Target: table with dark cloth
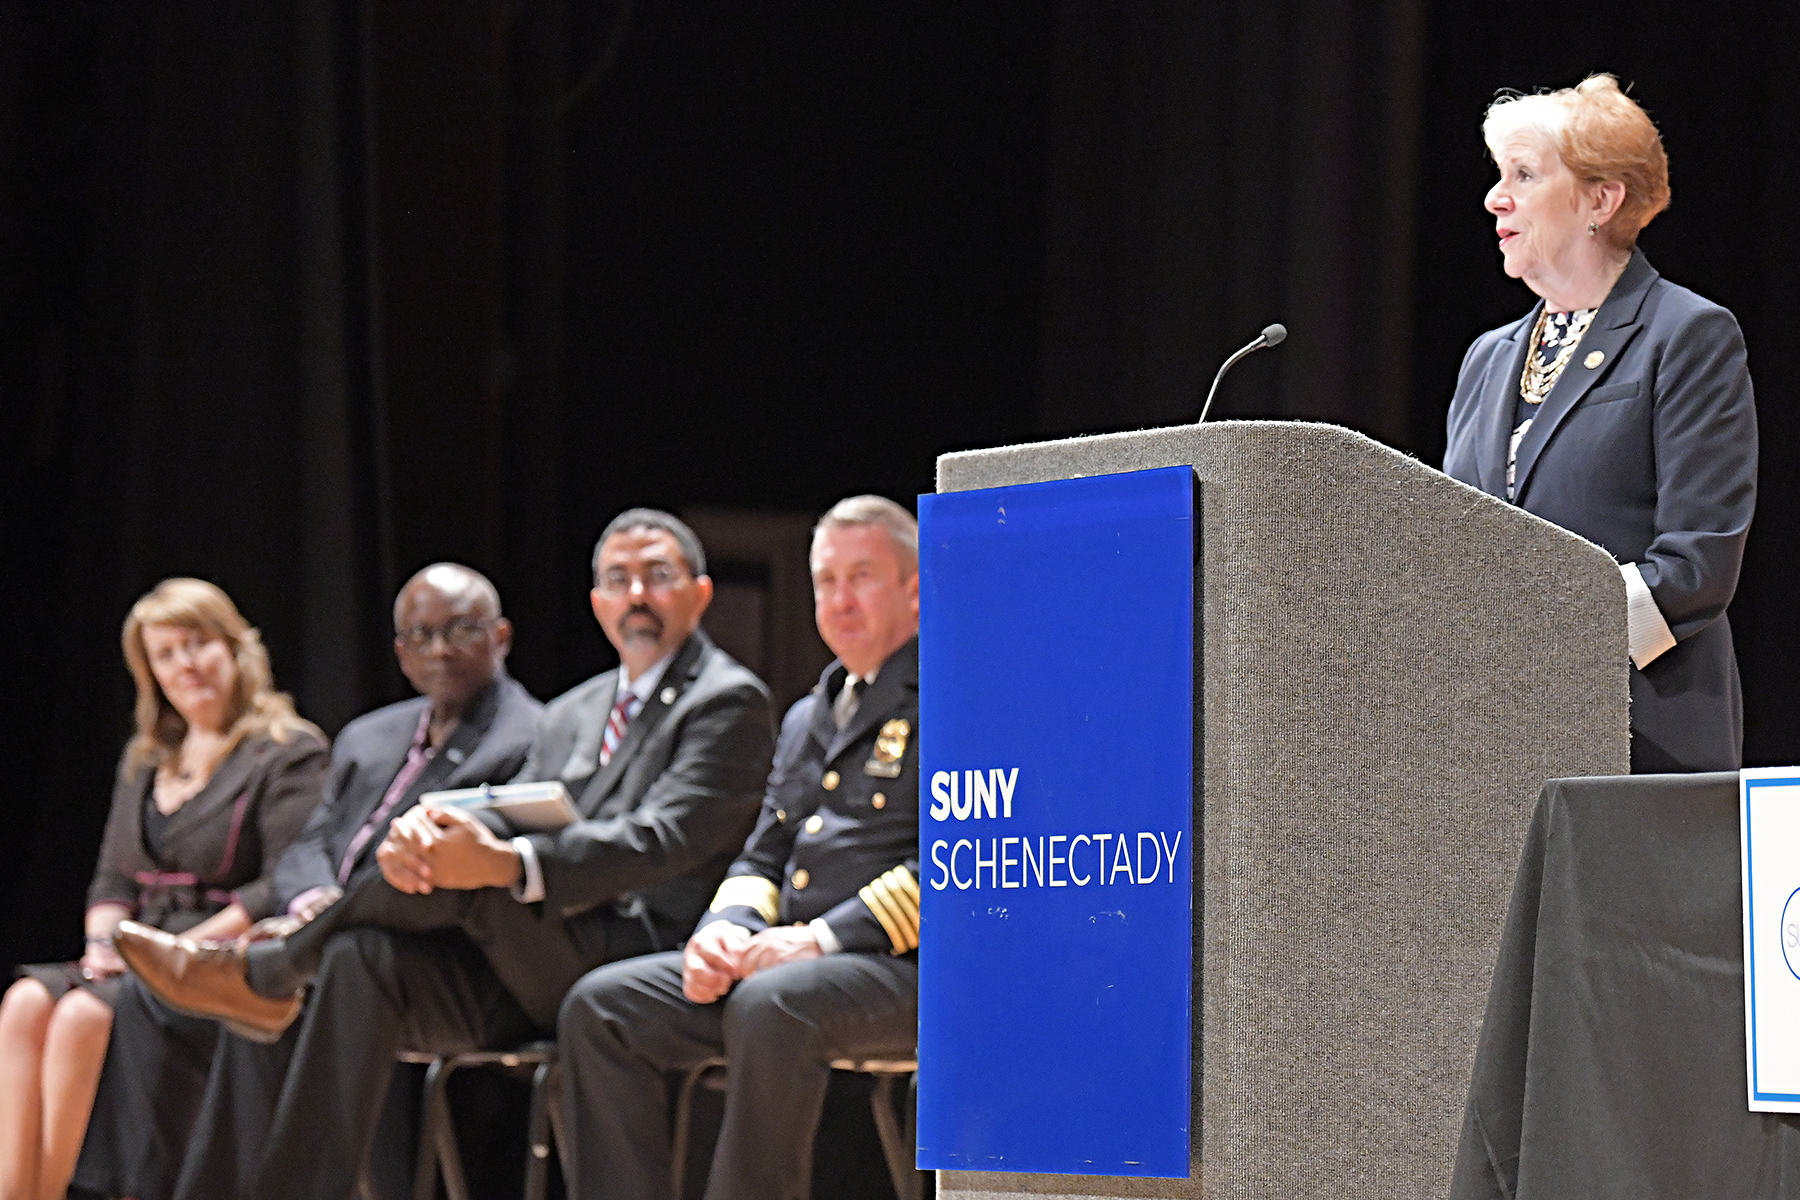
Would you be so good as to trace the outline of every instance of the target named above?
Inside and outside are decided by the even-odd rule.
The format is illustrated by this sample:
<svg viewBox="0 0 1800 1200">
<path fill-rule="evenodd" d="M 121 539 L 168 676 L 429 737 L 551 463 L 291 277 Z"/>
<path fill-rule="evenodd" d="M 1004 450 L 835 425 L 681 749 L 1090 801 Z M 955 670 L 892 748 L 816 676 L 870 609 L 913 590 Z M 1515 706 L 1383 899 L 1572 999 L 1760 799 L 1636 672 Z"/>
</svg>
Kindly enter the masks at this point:
<svg viewBox="0 0 1800 1200">
<path fill-rule="evenodd" d="M 1478 1048 L 1451 1191 L 1453 1200 L 1527 1200 L 1672 1197 L 1741 1200 L 1800 1196 L 1800 1117 L 1747 1111 L 1737 773 L 1551 780 L 1540 796 L 1520 864 Z"/>
</svg>

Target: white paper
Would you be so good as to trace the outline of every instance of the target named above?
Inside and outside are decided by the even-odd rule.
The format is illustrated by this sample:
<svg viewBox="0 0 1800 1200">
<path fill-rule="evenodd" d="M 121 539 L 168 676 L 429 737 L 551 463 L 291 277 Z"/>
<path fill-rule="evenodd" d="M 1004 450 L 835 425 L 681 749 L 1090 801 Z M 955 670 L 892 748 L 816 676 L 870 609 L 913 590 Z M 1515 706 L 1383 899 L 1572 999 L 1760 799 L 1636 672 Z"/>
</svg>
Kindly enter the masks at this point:
<svg viewBox="0 0 1800 1200">
<path fill-rule="evenodd" d="M 1748 1105 L 1750 1111 L 1800 1112 L 1800 768 L 1751 768 L 1740 772 L 1740 823 L 1741 827 Z"/>
</svg>

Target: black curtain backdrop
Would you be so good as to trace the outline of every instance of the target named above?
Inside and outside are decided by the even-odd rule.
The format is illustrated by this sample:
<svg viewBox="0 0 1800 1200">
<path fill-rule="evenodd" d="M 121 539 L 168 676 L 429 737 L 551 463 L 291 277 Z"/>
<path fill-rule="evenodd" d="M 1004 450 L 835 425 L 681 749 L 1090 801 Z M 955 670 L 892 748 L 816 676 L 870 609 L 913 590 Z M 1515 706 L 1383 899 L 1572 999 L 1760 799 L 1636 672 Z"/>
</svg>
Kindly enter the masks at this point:
<svg viewBox="0 0 1800 1200">
<path fill-rule="evenodd" d="M 1047 153 L 1043 359 L 1038 429 L 1047 434 L 1097 432 L 1193 419 L 1218 362 L 1272 319 L 1289 324 L 1287 344 L 1242 361 L 1221 389 L 1215 415 L 1331 420 L 1440 464 L 1445 415 L 1461 358 L 1475 335 L 1520 316 L 1535 298 L 1502 274 L 1483 197 L 1495 177 L 1479 134 L 1482 114 L 1499 89 L 1569 86 L 1593 71 L 1613 71 L 1659 122 L 1671 160 L 1674 203 L 1643 235 L 1644 251 L 1663 274 L 1732 309 L 1746 331 L 1762 437 L 1761 494 L 1742 579 L 1731 613 L 1745 687 L 1747 763 L 1799 762 L 1800 630 L 1791 617 L 1792 564 L 1800 560 L 1799 420 L 1787 398 L 1800 388 L 1800 319 L 1791 300 L 1800 281 L 1800 235 L 1784 213 L 1800 184 L 1800 22 L 1791 5 L 1765 0 L 1698 6 L 1662 1 L 1567 6 L 1533 1 L 1495 9 L 1413 0 L 1116 6 L 1068 0 L 1059 8 Z"/>
<path fill-rule="evenodd" d="M 428 39 L 408 36 L 425 10 L 398 0 L 244 0 L 183 6 L 5 0 L 0 6 L 0 402 L 12 451 L 5 514 L 11 867 L 0 876 L 5 962 L 70 956 L 130 699 L 116 638 L 129 601 L 169 573 L 196 573 L 224 585 L 267 637 L 280 683 L 326 728 L 402 693 L 383 627 L 399 579 L 434 556 L 463 557 L 493 574 L 520 628 L 515 673 L 548 696 L 612 661 L 585 608 L 585 558 L 603 521 L 627 503 L 813 511 L 854 490 L 911 500 L 943 450 L 1192 419 L 1218 360 L 1272 319 L 1290 325 L 1289 343 L 1245 362 L 1222 390 L 1218 414 L 1339 420 L 1436 463 L 1457 362 L 1471 339 L 1530 304 L 1500 272 L 1481 198 L 1491 179 L 1477 127 L 1495 88 L 1569 84 L 1596 68 L 1620 73 L 1665 129 L 1676 199 L 1643 242 L 1660 270 L 1736 311 L 1748 336 L 1765 442 L 1762 501 L 1734 617 L 1743 665 L 1752 763 L 1800 761 L 1793 720 L 1800 639 L 1786 618 L 1796 529 L 1796 237 L 1785 210 L 1800 181 L 1800 74 L 1792 18 L 1777 2 L 1521 4 L 1489 13 L 1442 1 L 858 6 L 641 0 L 622 22 L 614 4 L 445 0 Z M 593 87 L 572 92 L 616 41 Z"/>
<path fill-rule="evenodd" d="M 21 768 L 8 794 L 5 959 L 73 955 L 114 762 L 129 728 L 130 688 L 119 653 L 119 626 L 132 599 L 167 574 L 196 574 L 219 582 L 263 631 L 281 683 L 309 698 L 304 669 L 309 576 L 329 579 L 341 556 L 315 554 L 323 515 L 311 509 L 303 441 L 303 295 L 295 15 L 285 5 L 231 2 L 207 12 L 113 2 L 0 9 L 0 186 L 4 191 L 0 284 L 5 294 L 0 372 L 13 468 L 7 475 L 5 588 L 22 624 L 8 643 L 8 722 Z M 366 691 L 352 673 L 318 682 L 320 694 Z M 348 445 L 367 437 L 341 419 L 331 434 Z M 328 498 L 340 510 L 355 504 L 349 491 Z"/>
<path fill-rule="evenodd" d="M 879 491 L 906 502 L 930 488 L 939 451 L 1025 437 L 1032 428 L 1037 382 L 1037 298 L 1041 268 L 1042 153 L 1051 17 L 1021 3 L 861 7 L 799 2 L 749 5 L 641 4 L 614 74 L 569 118 L 565 457 L 575 565 L 608 513 L 630 502 L 777 506 L 813 512 L 852 492 Z M 600 19 L 574 41 L 592 47 L 606 28 Z"/>
<path fill-rule="evenodd" d="M 1193 421 L 1220 361 L 1274 320 L 1288 324 L 1291 338 L 1276 352 L 1243 360 L 1216 402 L 1215 414 L 1321 419 L 1350 424 L 1394 445 L 1409 438 L 1414 232 L 1425 0 L 1238 0 L 1234 3 L 1117 5 L 1065 0 L 1059 8 L 1048 155 L 1041 433 L 1057 435 Z"/>
</svg>

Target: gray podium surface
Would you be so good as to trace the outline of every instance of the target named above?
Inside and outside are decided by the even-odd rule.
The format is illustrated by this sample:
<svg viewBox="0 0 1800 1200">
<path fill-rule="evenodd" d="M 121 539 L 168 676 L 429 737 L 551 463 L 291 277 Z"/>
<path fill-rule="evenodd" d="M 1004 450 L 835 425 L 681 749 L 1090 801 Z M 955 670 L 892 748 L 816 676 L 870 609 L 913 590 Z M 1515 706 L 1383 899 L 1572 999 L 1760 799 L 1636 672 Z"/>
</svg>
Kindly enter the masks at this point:
<svg viewBox="0 0 1800 1200">
<path fill-rule="evenodd" d="M 1195 722 L 1202 756 L 1196 824 L 1205 839 L 1196 903 L 1193 1170 L 1185 1180 L 942 1171 L 939 1195 L 958 1200 L 1020 1196 L 1289 1198 L 1331 1195 L 1420 1198 L 1447 1194 L 1492 967 L 1532 806 L 1545 779 L 1629 771 L 1626 606 L 1616 563 L 1602 549 L 1344 428 L 1285 422 L 1230 422 L 943 455 L 937 490 L 947 492 L 1189 464 L 1199 479 L 1202 539 L 1195 640 L 1205 654 Z"/>
</svg>

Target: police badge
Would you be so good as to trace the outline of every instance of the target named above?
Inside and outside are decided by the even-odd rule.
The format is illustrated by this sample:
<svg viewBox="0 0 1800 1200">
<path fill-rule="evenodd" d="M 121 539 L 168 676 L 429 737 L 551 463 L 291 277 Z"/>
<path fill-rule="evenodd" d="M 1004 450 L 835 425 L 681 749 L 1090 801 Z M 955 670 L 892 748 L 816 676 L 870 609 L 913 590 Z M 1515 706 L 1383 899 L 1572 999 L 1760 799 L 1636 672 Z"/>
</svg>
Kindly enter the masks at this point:
<svg viewBox="0 0 1800 1200">
<path fill-rule="evenodd" d="M 893 719 L 885 723 L 877 735 L 873 756 L 864 764 L 865 775 L 888 779 L 897 778 L 901 771 L 901 761 L 904 756 L 911 729 L 910 723 L 904 719 Z"/>
</svg>

